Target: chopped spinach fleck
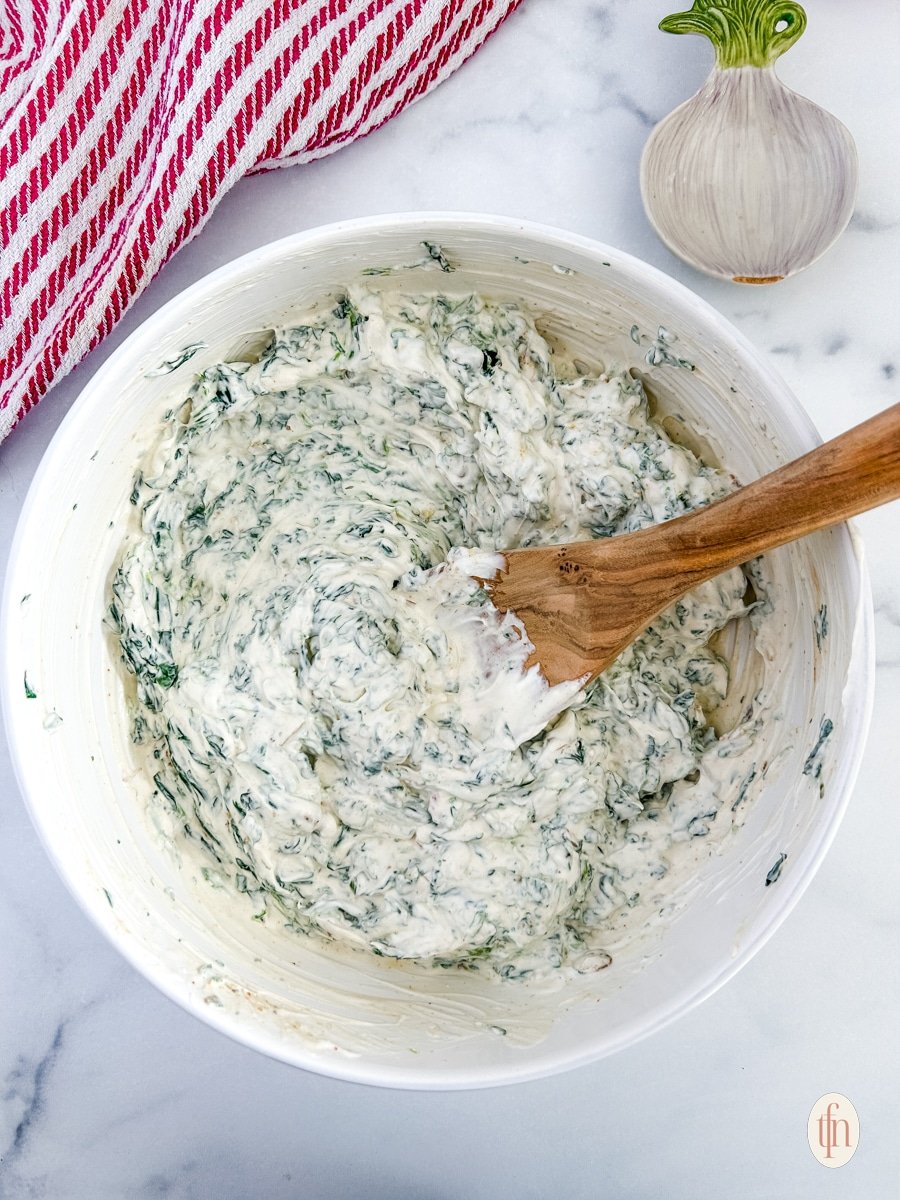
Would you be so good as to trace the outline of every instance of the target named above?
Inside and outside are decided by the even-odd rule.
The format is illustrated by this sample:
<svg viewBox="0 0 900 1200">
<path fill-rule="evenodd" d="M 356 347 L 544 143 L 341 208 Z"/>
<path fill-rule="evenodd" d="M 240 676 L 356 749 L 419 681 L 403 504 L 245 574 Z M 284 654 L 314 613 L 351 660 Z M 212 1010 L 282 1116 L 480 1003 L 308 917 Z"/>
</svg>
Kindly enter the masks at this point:
<svg viewBox="0 0 900 1200">
<path fill-rule="evenodd" d="M 455 270 L 446 257 L 441 247 L 434 243 L 427 241 L 423 241 L 423 245 L 428 255 L 440 268 L 442 272 L 449 273 Z"/>
<path fill-rule="evenodd" d="M 835 728 L 830 718 L 824 717 L 821 723 L 817 739 L 806 759 L 802 769 L 802 773 L 815 779 L 819 779 L 823 770 L 822 752 L 828 739 Z"/>
<path fill-rule="evenodd" d="M 777 881 L 781 875 L 783 866 L 787 857 L 787 853 L 781 853 L 767 873 L 765 879 L 765 886 L 768 887 Z"/>
</svg>

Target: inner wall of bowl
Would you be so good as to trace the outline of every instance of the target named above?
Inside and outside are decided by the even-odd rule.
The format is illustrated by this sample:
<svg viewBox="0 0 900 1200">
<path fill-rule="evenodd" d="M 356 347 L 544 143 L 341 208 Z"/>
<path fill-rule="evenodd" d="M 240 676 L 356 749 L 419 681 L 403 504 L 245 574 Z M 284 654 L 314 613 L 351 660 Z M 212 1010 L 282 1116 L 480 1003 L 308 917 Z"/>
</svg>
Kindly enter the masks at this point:
<svg viewBox="0 0 900 1200">
<path fill-rule="evenodd" d="M 8 717 L 26 785 L 44 839 L 76 893 L 133 962 L 174 997 L 226 1031 L 282 1058 L 337 1075 L 384 1083 L 442 1086 L 530 1076 L 606 1053 L 657 1027 L 714 987 L 773 924 L 790 894 L 808 878 L 838 817 L 846 787 L 841 761 L 853 758 L 864 702 L 859 663 L 851 670 L 861 596 L 860 572 L 851 538 L 842 527 L 768 556 L 778 601 L 779 636 L 766 670 L 781 703 L 767 742 L 772 759 L 765 787 L 745 825 L 699 873 L 693 899 L 650 954 L 643 946 L 594 978 L 574 1005 L 571 993 L 499 987 L 476 976 L 433 972 L 330 954 L 294 934 L 254 924 L 244 898 L 214 892 L 187 862 L 181 870 L 143 815 L 148 785 L 130 766 L 119 679 L 101 626 L 109 573 L 122 536 L 135 463 L 162 413 L 200 369 L 260 343 L 260 334 L 357 280 L 381 290 L 470 290 L 525 302 L 550 338 L 590 365 L 619 363 L 640 373 L 671 430 L 682 430 L 744 482 L 811 448 L 810 431 L 779 379 L 767 373 L 724 322 L 690 294 L 625 255 L 502 222 L 405 219 L 378 230 L 359 224 L 290 239 L 220 272 L 156 314 L 97 375 L 48 454 L 15 552 L 8 597 L 11 690 L 25 673 L 38 699 L 13 702 Z M 453 271 L 446 274 L 422 245 L 439 243 Z M 201 342 L 191 360 L 163 375 L 155 372 Z M 804 773 L 826 718 L 834 731 Z M 767 886 L 765 877 L 784 854 L 781 878 Z M 826 605 L 830 633 L 822 638 L 821 606 Z M 59 479 L 72 494 L 59 501 Z"/>
</svg>

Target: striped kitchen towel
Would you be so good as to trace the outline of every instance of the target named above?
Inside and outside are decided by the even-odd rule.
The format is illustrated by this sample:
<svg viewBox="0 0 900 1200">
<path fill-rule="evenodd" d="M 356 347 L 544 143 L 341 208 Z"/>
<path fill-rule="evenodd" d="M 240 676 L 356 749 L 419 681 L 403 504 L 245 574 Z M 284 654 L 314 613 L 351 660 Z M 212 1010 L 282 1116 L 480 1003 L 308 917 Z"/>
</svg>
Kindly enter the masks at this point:
<svg viewBox="0 0 900 1200">
<path fill-rule="evenodd" d="M 446 77 L 482 43 L 520 0 L 0 0 L 0 438 L 107 334 L 164 263 L 201 228 L 226 190 L 246 172 L 317 159 L 377 127 Z"/>
</svg>

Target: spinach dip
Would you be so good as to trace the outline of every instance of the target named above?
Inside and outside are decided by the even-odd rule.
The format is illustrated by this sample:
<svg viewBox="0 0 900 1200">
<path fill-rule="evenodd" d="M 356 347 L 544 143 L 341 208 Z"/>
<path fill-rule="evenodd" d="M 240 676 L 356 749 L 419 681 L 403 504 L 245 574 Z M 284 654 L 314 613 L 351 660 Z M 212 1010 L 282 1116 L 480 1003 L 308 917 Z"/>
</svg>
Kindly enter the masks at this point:
<svg viewBox="0 0 900 1200">
<path fill-rule="evenodd" d="M 711 721 L 727 690 L 728 668 L 709 643 L 727 623 L 747 615 L 745 575 L 734 570 L 686 595 L 592 684 L 551 687 L 523 665 L 530 648 L 515 617 L 499 614 L 469 572 L 499 549 L 620 534 L 675 516 L 727 493 L 733 481 L 669 439 L 651 416 L 641 382 L 625 372 L 591 375 L 556 357 L 522 308 L 473 296 L 382 295 L 359 287 L 317 309 L 304 324 L 278 329 L 260 359 L 207 368 L 170 414 L 134 482 L 133 523 L 112 579 L 109 615 L 124 666 L 135 750 L 153 782 L 153 798 L 211 885 L 245 894 L 247 920 L 274 921 L 384 958 L 487 971 L 509 979 L 562 970 L 594 971 L 610 962 L 603 943 L 617 913 L 657 901 L 679 845 L 704 838 L 742 800 L 741 777 Z"/>
</svg>

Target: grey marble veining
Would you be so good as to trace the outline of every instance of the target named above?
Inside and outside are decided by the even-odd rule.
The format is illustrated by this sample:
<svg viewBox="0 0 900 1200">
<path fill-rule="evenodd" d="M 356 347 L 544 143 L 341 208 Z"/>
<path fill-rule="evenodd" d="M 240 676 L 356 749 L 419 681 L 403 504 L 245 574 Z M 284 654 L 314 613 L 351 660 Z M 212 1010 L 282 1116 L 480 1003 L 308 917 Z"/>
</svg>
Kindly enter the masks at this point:
<svg viewBox="0 0 900 1200">
<path fill-rule="evenodd" d="M 472 1200 L 516 1197 L 764 1197 L 877 1199 L 895 1194 L 898 1180 L 900 932 L 900 809 L 894 754 L 900 711 L 900 585 L 896 506 L 862 517 L 876 607 L 878 676 L 872 736 L 850 809 L 824 866 L 797 911 L 737 979 L 671 1029 L 609 1061 L 540 1083 L 465 1096 L 389 1093 L 314 1077 L 265 1059 L 212 1032 L 157 993 L 96 933 L 57 878 L 25 814 L 4 747 L 0 746 L 0 962 L 0 1196 L 5 1200 L 116 1200 L 133 1197 Z M 703 277 L 672 257 L 647 226 L 640 203 L 636 167 L 651 124 L 701 86 L 713 59 L 704 41 L 656 33 L 658 18 L 686 4 L 641 0 L 526 0 L 490 44 L 443 87 L 372 137 L 321 162 L 245 180 L 225 199 L 207 229 L 167 267 L 113 335 L 0 447 L 0 555 L 3 561 L 38 458 L 80 388 L 125 335 L 167 298 L 224 261 L 283 234 L 345 216 L 424 208 L 498 211 L 569 228 L 626 249 L 671 273 L 722 311 L 771 359 L 828 437 L 900 399 L 900 159 L 896 147 L 900 118 L 900 7 L 808 0 L 809 30 L 778 66 L 783 81 L 828 107 L 850 127 L 860 148 L 861 182 L 857 213 L 844 237 L 818 265 L 774 288 L 754 292 Z M 859 1111 L 863 1133 L 858 1156 L 840 1172 L 824 1172 L 807 1148 L 805 1126 L 813 1101 L 833 1088 L 850 1096 Z"/>
</svg>

